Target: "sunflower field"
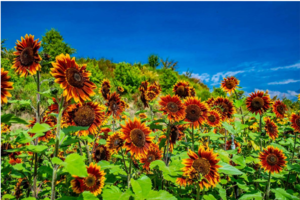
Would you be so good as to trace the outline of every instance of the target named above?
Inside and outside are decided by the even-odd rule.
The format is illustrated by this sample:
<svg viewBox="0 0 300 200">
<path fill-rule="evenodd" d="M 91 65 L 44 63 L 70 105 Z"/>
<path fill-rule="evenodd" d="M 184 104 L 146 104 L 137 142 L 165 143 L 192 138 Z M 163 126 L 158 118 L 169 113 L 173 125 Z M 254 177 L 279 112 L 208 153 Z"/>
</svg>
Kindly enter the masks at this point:
<svg viewBox="0 0 300 200">
<path fill-rule="evenodd" d="M 163 62 L 163 65 L 172 66 L 158 69 L 138 63 L 134 65 L 127 63 L 113 63 L 107 60 L 77 59 L 66 53 L 59 54 L 50 62 L 50 55 L 38 53 L 42 43 L 31 35 L 27 35 L 16 42 L 16 46 L 10 58 L 1 54 L 1 199 L 48 200 L 120 200 L 133 199 L 140 200 L 179 199 L 230 200 L 234 199 L 247 200 L 273 199 L 284 200 L 293 200 L 300 199 L 300 128 L 299 95 L 297 104 L 288 101 L 270 97 L 267 91 L 257 91 L 245 96 L 239 81 L 236 77 L 225 77 L 217 88 L 211 94 L 204 84 L 188 76 L 180 75 L 173 70 L 177 63 Z"/>
</svg>

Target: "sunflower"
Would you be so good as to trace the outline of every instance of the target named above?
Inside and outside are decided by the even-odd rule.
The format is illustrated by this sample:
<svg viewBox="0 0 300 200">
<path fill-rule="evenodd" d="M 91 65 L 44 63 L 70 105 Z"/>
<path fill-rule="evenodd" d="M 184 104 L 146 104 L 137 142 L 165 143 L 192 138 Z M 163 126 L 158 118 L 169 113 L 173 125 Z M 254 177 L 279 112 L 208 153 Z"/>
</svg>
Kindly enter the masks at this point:
<svg viewBox="0 0 300 200">
<path fill-rule="evenodd" d="M 124 109 L 128 109 L 129 107 L 129 106 L 124 100 L 120 100 L 121 105 Z"/>
<path fill-rule="evenodd" d="M 191 126 L 193 126 L 196 128 L 204 124 L 206 120 L 208 112 L 208 106 L 207 104 L 202 102 L 196 97 L 187 97 L 187 98 L 184 103 L 186 107 L 185 112 L 185 121 L 190 122 L 191 122 Z"/>
<path fill-rule="evenodd" d="M 5 133 L 10 132 L 10 128 L 11 126 L 4 123 L 1 123 L 1 133 Z"/>
<path fill-rule="evenodd" d="M 56 124 L 56 118 L 52 116 L 45 115 L 41 120 L 41 124 L 42 123 L 48 124 L 50 127 L 54 127 Z M 48 141 L 50 139 L 55 137 L 55 135 L 53 133 L 52 129 L 50 130 L 46 132 L 45 131 L 45 135 L 39 137 L 38 140 L 39 141 Z M 33 120 L 29 120 L 30 124 L 26 126 L 29 128 L 32 128 L 36 123 L 37 122 L 35 117 L 34 116 Z M 32 137 L 36 134 L 34 133 L 30 133 L 29 131 L 29 135 Z"/>
<path fill-rule="evenodd" d="M 284 115 L 287 110 L 287 108 L 285 104 L 281 101 L 280 100 L 276 100 L 274 104 L 273 105 L 273 111 L 279 119 L 280 118 L 284 118 Z"/>
<path fill-rule="evenodd" d="M 292 114 L 290 118 L 290 122 L 293 124 L 291 124 L 292 128 L 296 129 L 294 130 L 300 132 L 300 113 L 297 114 L 293 113 Z"/>
<path fill-rule="evenodd" d="M 277 126 L 274 122 L 269 119 L 271 118 L 266 118 L 265 121 L 266 125 L 265 123 L 265 128 L 266 132 L 269 136 L 271 139 L 275 140 L 278 136 L 278 131 Z"/>
<path fill-rule="evenodd" d="M 129 150 L 132 156 L 135 154 L 137 158 L 144 156 L 149 149 L 150 145 L 152 144 L 152 140 L 153 138 L 149 136 L 150 132 L 151 132 L 149 128 L 143 123 L 141 123 L 139 119 L 134 118 L 134 122 L 129 119 L 129 121 L 125 123 L 125 125 L 120 124 L 122 128 L 121 131 L 123 134 L 121 137 L 125 142 L 124 148 L 125 147 L 128 153 Z"/>
<path fill-rule="evenodd" d="M 176 96 L 177 94 L 180 98 L 184 98 L 189 96 L 189 86 L 188 82 L 182 81 L 177 82 L 174 86 L 173 89 L 173 90 L 175 94 Z"/>
<path fill-rule="evenodd" d="M 167 115 L 168 119 L 172 121 L 179 121 L 184 119 L 185 117 L 185 106 L 181 101 L 179 97 L 175 95 L 176 96 L 171 97 L 170 95 L 168 95 L 161 97 L 161 100 L 159 101 L 159 105 L 161 106 L 160 110 L 164 112 L 162 113 L 165 115 Z"/>
<path fill-rule="evenodd" d="M 22 159 L 16 157 L 22 154 L 20 153 L 22 152 L 14 152 L 10 154 L 9 155 L 9 163 L 12 165 L 19 164 L 17 163 L 22 163 Z"/>
<path fill-rule="evenodd" d="M 140 113 L 139 116 L 140 119 L 146 119 L 147 117 L 148 116 L 144 113 Z"/>
<path fill-rule="evenodd" d="M 234 141 L 235 148 L 238 150 L 238 153 L 241 153 L 242 148 L 241 150 L 241 144 L 235 140 Z M 228 140 L 226 142 L 226 150 L 231 150 L 232 140 L 232 139 Z"/>
<path fill-rule="evenodd" d="M 118 151 L 122 148 L 124 144 L 124 140 L 122 138 L 122 133 L 118 132 L 113 133 L 112 135 L 108 136 L 107 140 L 106 141 L 106 146 L 111 153 L 118 153 Z"/>
<path fill-rule="evenodd" d="M 213 106 L 215 98 L 214 100 L 214 97 L 212 97 L 210 98 L 205 101 L 209 106 Z"/>
<path fill-rule="evenodd" d="M 224 91 L 229 93 L 229 94 L 234 91 L 239 84 L 239 80 L 236 78 L 232 76 L 230 77 L 224 78 L 224 79 L 221 83 L 221 87 Z"/>
<path fill-rule="evenodd" d="M 110 87 L 111 89 L 110 81 L 108 79 L 104 79 L 102 82 L 101 87 L 99 90 L 99 93 L 101 93 L 103 97 L 103 98 L 107 100 L 110 94 Z"/>
<path fill-rule="evenodd" d="M 34 40 L 34 35 L 30 35 L 26 34 L 25 39 L 21 36 L 21 41 L 17 40 L 16 47 L 15 46 L 16 51 L 13 53 L 16 57 L 17 56 L 14 60 L 13 64 L 12 69 L 15 69 L 15 72 L 22 77 L 24 76 L 26 77 L 29 73 L 32 75 L 37 74 L 35 73 L 41 69 L 39 62 L 43 59 L 39 56 L 38 51 L 39 47 L 40 48 L 41 44 L 42 43 L 37 41 L 40 39 Z"/>
<path fill-rule="evenodd" d="M 90 163 L 89 167 L 87 167 L 88 176 L 84 178 L 76 177 L 78 176 L 73 176 L 75 179 L 72 180 L 71 183 L 73 191 L 74 192 L 78 194 L 83 192 L 84 191 L 89 191 L 95 195 L 96 196 L 97 196 L 102 193 L 102 189 L 104 186 L 105 176 L 105 172 L 103 171 L 101 171 L 101 167 L 96 164 L 92 163 Z"/>
<path fill-rule="evenodd" d="M 271 146 L 269 146 L 261 152 L 260 153 L 259 157 L 261 166 L 268 172 L 275 173 L 273 172 L 279 173 L 285 167 L 287 162 L 285 160 L 286 158 L 281 149 L 280 151 L 277 147 L 275 148 Z"/>
<path fill-rule="evenodd" d="M 160 93 L 161 91 L 161 87 L 157 84 L 155 83 L 151 85 L 150 85 L 147 90 L 150 91 L 156 92 L 155 93 L 157 97 Z"/>
<path fill-rule="evenodd" d="M 104 160 L 109 161 L 110 159 L 110 152 L 107 147 L 103 145 L 99 145 L 97 142 L 95 146 L 96 147 L 93 153 L 93 158 L 97 163 L 102 160 Z"/>
<path fill-rule="evenodd" d="M 9 76 L 8 75 L 8 71 L 4 71 L 4 68 L 1 68 L 1 104 L 7 103 L 7 97 L 11 97 L 12 96 L 8 90 L 12 90 L 13 88 L 13 82 L 9 82 L 9 81 L 11 77 Z"/>
<path fill-rule="evenodd" d="M 162 157 L 161 150 L 159 150 L 158 146 L 153 144 L 154 145 L 151 145 L 149 149 L 144 156 L 140 158 L 140 162 L 144 164 L 143 167 L 144 169 L 149 170 L 150 163 L 156 160 L 160 160 Z"/>
<path fill-rule="evenodd" d="M 226 98 L 218 97 L 213 103 L 213 109 L 217 110 L 221 115 L 222 117 L 222 121 L 227 120 L 225 119 L 230 119 L 235 112 L 235 110 L 233 104 L 230 100 Z"/>
<path fill-rule="evenodd" d="M 105 107 L 96 102 L 89 102 L 82 105 L 80 103 L 76 104 L 73 104 L 67 107 L 65 113 L 66 124 L 70 126 L 78 126 L 89 127 L 88 130 L 84 130 L 80 131 L 79 135 L 85 135 L 85 136 L 91 133 L 92 134 L 96 134 L 97 132 L 98 127 L 102 125 L 103 122 L 105 117 Z"/>
<path fill-rule="evenodd" d="M 146 98 L 144 90 L 141 94 L 140 98 L 144 106 L 144 108 L 145 108 L 149 107 L 148 103 L 149 103 L 147 99 Z"/>
<path fill-rule="evenodd" d="M 113 118 L 115 118 L 119 119 L 121 116 L 121 114 L 124 110 L 124 108 L 121 102 L 120 95 L 115 92 L 111 94 L 108 98 L 108 102 L 105 104 L 108 108 L 107 114 L 108 116 L 113 115 Z"/>
<path fill-rule="evenodd" d="M 120 86 L 118 86 L 117 89 L 120 93 L 123 93 L 124 92 L 124 88 Z"/>
<path fill-rule="evenodd" d="M 170 144 L 170 152 L 173 152 L 174 146 L 175 145 L 177 141 L 179 141 L 184 137 L 184 133 L 182 132 L 183 130 L 181 125 L 181 127 L 177 125 L 171 125 L 170 130 L 170 136 L 169 140 Z"/>
<path fill-rule="evenodd" d="M 199 184 L 200 188 L 202 189 L 204 188 L 215 187 L 218 182 L 220 182 L 220 176 L 218 172 L 218 168 L 222 167 L 216 164 L 219 162 L 219 159 L 217 158 L 218 154 L 214 154 L 213 151 L 208 148 L 206 150 L 202 147 L 199 147 L 198 154 L 198 155 L 194 152 L 190 150 L 189 150 L 188 154 L 189 158 L 187 159 L 183 159 L 182 163 L 186 166 L 185 167 L 181 169 L 184 171 L 183 175 L 184 177 L 176 181 L 181 185 L 185 185 L 188 184 L 188 185 L 196 183 Z M 200 180 L 199 174 L 200 175 L 204 177 L 204 179 Z"/>
<path fill-rule="evenodd" d="M 65 96 L 67 102 L 73 98 L 75 102 L 83 102 L 91 99 L 88 97 L 95 95 L 94 89 L 96 89 L 96 85 L 90 81 L 89 77 L 92 76 L 90 72 L 86 71 L 86 65 L 79 67 L 75 61 L 75 57 L 70 58 L 69 54 L 63 55 L 65 54 L 61 54 L 56 57 L 56 62 L 52 62 L 53 69 L 52 67 L 50 73 L 55 79 L 55 82 L 58 83 L 63 90 L 63 96 Z"/>
<path fill-rule="evenodd" d="M 157 96 L 157 95 L 154 91 L 148 90 L 145 92 L 145 98 L 147 101 L 151 101 L 155 99 Z"/>
<path fill-rule="evenodd" d="M 188 87 L 188 96 L 193 97 L 197 96 L 196 95 L 196 93 L 195 88 L 191 87 Z"/>
<path fill-rule="evenodd" d="M 270 102 L 271 100 L 269 96 L 270 95 L 264 95 L 264 92 L 262 91 L 259 91 L 251 93 L 249 97 L 247 97 L 246 102 L 247 107 L 249 111 L 256 114 L 259 113 L 260 115 L 267 111 L 270 107 L 271 102 Z"/>
<path fill-rule="evenodd" d="M 212 111 L 209 111 L 207 116 L 206 118 L 206 122 L 209 126 L 214 127 L 220 127 L 221 125 L 221 118 L 222 120 L 220 113 L 215 110 L 210 110 Z"/>
<path fill-rule="evenodd" d="M 52 99 L 53 103 L 49 106 L 48 107 L 49 112 L 52 113 L 57 113 L 58 115 L 59 110 L 58 106 L 59 108 L 59 106 L 56 100 L 56 98 L 52 97 Z"/>
<path fill-rule="evenodd" d="M 139 91 L 143 92 L 147 90 L 148 88 L 149 82 L 147 81 L 143 81 L 140 86 L 139 89 Z"/>
</svg>

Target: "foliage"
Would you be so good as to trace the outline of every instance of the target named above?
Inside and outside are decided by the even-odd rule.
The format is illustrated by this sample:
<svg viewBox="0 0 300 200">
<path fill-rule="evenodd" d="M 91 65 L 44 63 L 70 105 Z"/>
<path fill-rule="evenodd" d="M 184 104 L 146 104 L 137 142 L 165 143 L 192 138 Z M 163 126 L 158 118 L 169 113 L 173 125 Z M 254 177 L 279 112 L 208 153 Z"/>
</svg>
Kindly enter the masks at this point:
<svg viewBox="0 0 300 200">
<path fill-rule="evenodd" d="M 153 54 L 149 56 L 148 59 L 148 63 L 150 67 L 154 68 L 154 69 L 160 65 L 159 59 L 160 58 L 156 55 Z"/>
<path fill-rule="evenodd" d="M 177 81 L 177 73 L 170 69 L 163 69 L 161 70 L 160 71 L 160 84 L 164 93 L 170 94 L 172 90 L 174 85 Z"/>
</svg>

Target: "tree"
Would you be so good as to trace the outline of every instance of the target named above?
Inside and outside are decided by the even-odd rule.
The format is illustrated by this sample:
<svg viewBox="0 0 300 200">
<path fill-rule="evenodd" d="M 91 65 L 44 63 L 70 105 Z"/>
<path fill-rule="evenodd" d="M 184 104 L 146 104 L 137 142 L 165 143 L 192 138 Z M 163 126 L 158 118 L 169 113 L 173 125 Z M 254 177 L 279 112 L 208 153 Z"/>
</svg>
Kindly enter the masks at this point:
<svg viewBox="0 0 300 200">
<path fill-rule="evenodd" d="M 60 55 L 61 53 L 66 54 L 70 54 L 70 55 L 76 52 L 77 51 L 73 48 L 71 48 L 71 46 L 63 41 L 64 40 L 62 36 L 57 30 L 53 29 L 50 29 L 52 30 L 46 32 L 45 36 L 42 36 L 42 41 L 41 46 L 43 49 L 40 54 L 42 57 L 44 61 L 48 61 L 48 64 L 44 64 L 45 68 L 41 69 L 45 72 L 48 72 L 51 67 L 50 61 L 51 62 L 55 61 L 56 56 Z"/>
<path fill-rule="evenodd" d="M 174 71 L 178 63 L 177 61 L 175 62 L 174 60 L 170 60 L 169 62 L 168 57 L 165 61 L 162 59 L 160 59 L 160 61 L 162 64 L 164 69 L 170 69 Z"/>
<path fill-rule="evenodd" d="M 149 66 L 150 66 L 155 69 L 157 67 L 160 65 L 159 59 L 160 58 L 156 55 L 153 54 L 148 57 L 148 62 Z"/>
</svg>

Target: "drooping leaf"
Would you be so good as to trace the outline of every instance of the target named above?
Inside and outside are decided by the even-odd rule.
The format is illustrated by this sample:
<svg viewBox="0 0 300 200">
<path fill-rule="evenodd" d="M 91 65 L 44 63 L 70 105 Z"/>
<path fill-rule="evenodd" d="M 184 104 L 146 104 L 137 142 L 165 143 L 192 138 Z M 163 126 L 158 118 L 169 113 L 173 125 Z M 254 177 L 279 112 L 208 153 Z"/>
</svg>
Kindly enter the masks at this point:
<svg viewBox="0 0 300 200">
<path fill-rule="evenodd" d="M 143 175 L 137 180 L 131 179 L 130 182 L 132 186 L 132 188 L 134 192 L 137 197 L 143 199 L 148 196 L 149 192 L 151 191 L 152 185 L 151 179 L 145 175 Z"/>
<path fill-rule="evenodd" d="M 275 189 L 271 189 L 272 192 L 275 193 L 276 200 L 299 200 L 299 198 L 286 192 L 283 188 L 277 188 Z"/>
<path fill-rule="evenodd" d="M 34 133 L 44 133 L 50 130 L 51 128 L 48 124 L 44 123 L 40 124 L 41 123 L 35 123 L 34 126 L 27 132 Z"/>
<path fill-rule="evenodd" d="M 75 175 L 81 177 L 85 177 L 89 174 L 87 174 L 87 170 L 84 162 L 85 158 L 84 157 L 79 155 L 75 153 L 67 156 L 64 163 L 63 162 L 64 168 L 64 169 L 72 175 Z"/>
</svg>

